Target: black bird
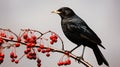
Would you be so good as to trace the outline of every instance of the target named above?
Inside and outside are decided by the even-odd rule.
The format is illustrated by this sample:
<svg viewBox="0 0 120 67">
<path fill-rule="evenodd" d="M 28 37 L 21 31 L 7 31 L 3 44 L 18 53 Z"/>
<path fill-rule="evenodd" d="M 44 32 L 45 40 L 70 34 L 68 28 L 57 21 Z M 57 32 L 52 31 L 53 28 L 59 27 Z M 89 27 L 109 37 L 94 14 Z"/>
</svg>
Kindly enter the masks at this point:
<svg viewBox="0 0 120 67">
<path fill-rule="evenodd" d="M 71 41 L 77 45 L 78 46 L 74 48 L 69 52 L 71 52 L 77 48 L 81 45 L 82 45 L 84 46 L 82 54 L 82 58 L 83 57 L 85 46 L 86 46 L 92 49 L 94 53 L 96 58 L 99 65 L 102 65 L 103 63 L 108 66 L 109 66 L 109 65 L 105 58 L 98 47 L 98 45 L 105 49 L 104 46 L 101 45 L 101 41 L 100 39 L 92 29 L 86 24 L 84 20 L 77 16 L 71 8 L 65 7 L 63 7 L 57 10 L 51 12 L 54 13 L 58 13 L 56 14 L 60 15 L 61 19 L 61 23 L 62 29 L 66 37 Z"/>
</svg>

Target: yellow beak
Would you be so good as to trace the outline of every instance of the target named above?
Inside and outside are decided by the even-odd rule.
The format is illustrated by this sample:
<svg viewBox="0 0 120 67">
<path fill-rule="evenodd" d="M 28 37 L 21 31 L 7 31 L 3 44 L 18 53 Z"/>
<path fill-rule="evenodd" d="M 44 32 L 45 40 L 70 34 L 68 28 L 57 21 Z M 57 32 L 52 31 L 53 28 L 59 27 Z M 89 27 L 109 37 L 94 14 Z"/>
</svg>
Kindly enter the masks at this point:
<svg viewBox="0 0 120 67">
<path fill-rule="evenodd" d="M 62 13 L 56 10 L 53 11 L 50 13 L 56 13 L 57 14 Z"/>
</svg>

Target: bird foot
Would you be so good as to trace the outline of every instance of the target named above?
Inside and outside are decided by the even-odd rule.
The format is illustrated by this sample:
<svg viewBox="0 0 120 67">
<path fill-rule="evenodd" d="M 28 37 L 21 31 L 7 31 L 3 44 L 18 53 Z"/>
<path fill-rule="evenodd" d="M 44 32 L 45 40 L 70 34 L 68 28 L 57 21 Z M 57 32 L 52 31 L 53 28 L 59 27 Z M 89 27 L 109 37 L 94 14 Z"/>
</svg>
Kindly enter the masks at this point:
<svg viewBox="0 0 120 67">
<path fill-rule="evenodd" d="M 80 62 L 80 60 L 84 60 L 85 59 L 81 56 L 77 56 L 76 58 L 76 62 L 77 60 L 79 64 Z"/>
</svg>

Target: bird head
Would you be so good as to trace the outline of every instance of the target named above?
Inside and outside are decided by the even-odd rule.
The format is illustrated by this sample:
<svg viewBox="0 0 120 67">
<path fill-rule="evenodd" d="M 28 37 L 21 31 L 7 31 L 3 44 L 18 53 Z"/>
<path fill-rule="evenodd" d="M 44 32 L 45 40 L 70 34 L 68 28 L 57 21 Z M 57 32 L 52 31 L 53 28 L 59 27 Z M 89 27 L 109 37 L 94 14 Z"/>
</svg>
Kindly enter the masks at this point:
<svg viewBox="0 0 120 67">
<path fill-rule="evenodd" d="M 54 13 L 55 13 L 61 16 L 61 18 L 68 18 L 74 16 L 75 14 L 73 10 L 67 7 L 63 7 L 57 10 L 51 12 Z"/>
</svg>

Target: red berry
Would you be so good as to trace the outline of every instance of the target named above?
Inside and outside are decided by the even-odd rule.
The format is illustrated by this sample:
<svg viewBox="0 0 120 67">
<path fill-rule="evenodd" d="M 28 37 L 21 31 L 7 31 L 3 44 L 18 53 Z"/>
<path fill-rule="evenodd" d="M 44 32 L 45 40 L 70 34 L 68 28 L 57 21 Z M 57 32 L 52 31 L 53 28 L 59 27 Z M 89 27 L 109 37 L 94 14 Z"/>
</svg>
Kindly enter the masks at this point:
<svg viewBox="0 0 120 67">
<path fill-rule="evenodd" d="M 47 51 L 43 50 L 40 52 L 44 53 Z"/>
<path fill-rule="evenodd" d="M 57 65 L 60 66 L 62 65 L 58 62 Z"/>
<path fill-rule="evenodd" d="M 28 59 L 32 59 L 32 56 L 29 54 L 26 55 L 26 56 Z"/>
<path fill-rule="evenodd" d="M 71 64 L 71 60 L 69 59 L 65 61 L 68 63 L 66 64 L 70 65 Z"/>
<path fill-rule="evenodd" d="M 42 44 L 41 43 L 39 47 L 42 49 L 44 48 L 44 45 Z"/>
<path fill-rule="evenodd" d="M 50 39 L 51 40 L 54 38 L 51 34 Z"/>
<path fill-rule="evenodd" d="M 37 63 L 41 63 L 41 61 L 38 57 L 37 62 Z"/>
<path fill-rule="evenodd" d="M 55 38 L 52 39 L 53 42 L 57 42 L 57 39 Z"/>
<path fill-rule="evenodd" d="M 16 43 L 15 46 L 18 47 L 20 46 L 20 43 Z"/>
<path fill-rule="evenodd" d="M 33 38 L 29 38 L 29 42 L 32 43 L 36 42 L 35 41 Z"/>
<path fill-rule="evenodd" d="M 23 42 L 28 43 L 28 40 L 26 39 L 23 40 L 25 41 Z"/>
<path fill-rule="evenodd" d="M 54 41 L 56 44 L 57 40 L 57 39 L 55 39 Z"/>
<path fill-rule="evenodd" d="M 31 38 L 35 40 L 36 40 L 36 36 L 34 35 L 32 35 Z"/>
<path fill-rule="evenodd" d="M 5 55 L 2 53 L 0 53 L 0 57 L 4 58 Z"/>
<path fill-rule="evenodd" d="M 29 53 L 28 50 L 25 50 L 24 53 L 27 54 Z"/>
<path fill-rule="evenodd" d="M 41 67 L 41 63 L 38 63 L 37 66 L 40 67 Z"/>
<path fill-rule="evenodd" d="M 32 56 L 36 56 L 36 55 L 35 51 L 33 54 L 32 52 Z"/>
<path fill-rule="evenodd" d="M 59 67 L 60 66 L 64 64 L 62 63 L 64 62 L 60 61 L 57 63 Z"/>
<path fill-rule="evenodd" d="M 10 40 L 13 40 L 14 38 L 11 34 L 9 37 Z"/>
<path fill-rule="evenodd" d="M 12 62 L 14 62 L 16 60 L 12 58 L 11 61 Z"/>
<path fill-rule="evenodd" d="M 4 60 L 1 56 L 0 59 L 0 64 L 3 63 Z"/>
<path fill-rule="evenodd" d="M 24 33 L 23 36 L 24 39 L 27 39 L 28 38 L 28 34 L 26 33 Z"/>
<path fill-rule="evenodd" d="M 14 58 L 14 52 L 11 52 L 10 55 L 11 58 Z"/>
<path fill-rule="evenodd" d="M 4 58 L 0 57 L 0 61 L 3 61 L 3 59 Z"/>
<path fill-rule="evenodd" d="M 17 40 L 19 43 L 21 41 L 21 37 L 18 37 Z"/>
<path fill-rule="evenodd" d="M 37 44 L 32 43 L 31 46 L 32 47 L 33 47 Z"/>
<path fill-rule="evenodd" d="M 46 52 L 50 52 L 50 50 L 52 49 L 48 48 L 47 47 Z"/>
<path fill-rule="evenodd" d="M 6 37 L 6 33 L 5 32 L 1 32 L 1 36 L 4 37 Z"/>
<path fill-rule="evenodd" d="M 56 34 L 53 34 L 53 38 L 57 39 L 58 37 L 57 38 Z"/>
<path fill-rule="evenodd" d="M 37 57 L 36 56 L 32 56 L 32 59 L 36 60 Z"/>
<path fill-rule="evenodd" d="M 40 52 L 41 50 L 41 48 L 37 48 L 37 51 Z"/>
<path fill-rule="evenodd" d="M 54 41 L 53 42 L 51 39 L 50 44 L 53 45 Z"/>
<path fill-rule="evenodd" d="M 19 61 L 17 60 L 15 60 L 15 62 L 17 65 Z"/>
<path fill-rule="evenodd" d="M 47 53 L 46 56 L 49 57 L 50 55 L 51 54 Z"/>
<path fill-rule="evenodd" d="M 17 55 L 15 53 L 14 58 L 17 58 Z"/>
<path fill-rule="evenodd" d="M 28 43 L 26 44 L 27 48 L 31 48 L 32 47 L 32 43 Z"/>
<path fill-rule="evenodd" d="M 30 38 L 29 37 L 25 39 L 27 41 L 25 42 L 30 42 Z"/>
<path fill-rule="evenodd" d="M 31 50 L 31 48 L 27 48 L 27 52 L 30 52 Z"/>
<path fill-rule="evenodd" d="M 4 43 L 3 42 L 3 39 L 1 37 L 0 39 L 0 44 Z"/>
</svg>

